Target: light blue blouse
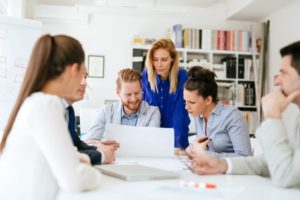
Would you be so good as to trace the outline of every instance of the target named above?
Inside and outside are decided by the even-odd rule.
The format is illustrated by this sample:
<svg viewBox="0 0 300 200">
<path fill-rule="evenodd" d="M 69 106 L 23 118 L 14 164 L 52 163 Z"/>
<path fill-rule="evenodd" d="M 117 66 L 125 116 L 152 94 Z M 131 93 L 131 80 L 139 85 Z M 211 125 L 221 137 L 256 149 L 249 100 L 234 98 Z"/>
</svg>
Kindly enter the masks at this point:
<svg viewBox="0 0 300 200">
<path fill-rule="evenodd" d="M 208 154 L 218 157 L 244 156 L 251 156 L 251 148 L 249 135 L 248 130 L 246 123 L 243 119 L 242 113 L 238 109 L 233 106 L 229 105 L 225 105 L 219 101 L 216 106 L 212 112 L 209 118 L 207 124 L 207 128 L 205 132 L 205 122 L 204 117 L 200 116 L 195 117 L 195 121 L 197 136 L 200 137 L 207 136 L 212 139 L 212 143 L 208 145 Z"/>
</svg>

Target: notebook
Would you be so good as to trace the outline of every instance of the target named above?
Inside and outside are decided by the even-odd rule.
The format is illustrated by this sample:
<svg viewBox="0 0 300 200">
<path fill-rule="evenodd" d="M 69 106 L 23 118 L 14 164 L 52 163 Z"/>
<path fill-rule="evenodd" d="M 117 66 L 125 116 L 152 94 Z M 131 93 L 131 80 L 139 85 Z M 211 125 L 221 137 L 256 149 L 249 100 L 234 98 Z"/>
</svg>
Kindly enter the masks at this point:
<svg viewBox="0 0 300 200">
<path fill-rule="evenodd" d="M 96 165 L 95 167 L 101 171 L 104 174 L 111 176 L 128 181 L 139 181 L 150 180 L 165 179 L 169 179 L 178 178 L 179 176 L 180 175 L 174 172 L 155 168 L 141 165 L 130 164 L 132 165 Z"/>
<path fill-rule="evenodd" d="M 120 148 L 116 152 L 116 157 L 146 157 L 167 158 L 174 157 L 174 128 L 166 128 L 144 127 L 139 127 L 122 125 L 112 124 L 107 124 L 105 128 L 104 138 L 111 139 L 115 140 L 120 143 Z"/>
</svg>

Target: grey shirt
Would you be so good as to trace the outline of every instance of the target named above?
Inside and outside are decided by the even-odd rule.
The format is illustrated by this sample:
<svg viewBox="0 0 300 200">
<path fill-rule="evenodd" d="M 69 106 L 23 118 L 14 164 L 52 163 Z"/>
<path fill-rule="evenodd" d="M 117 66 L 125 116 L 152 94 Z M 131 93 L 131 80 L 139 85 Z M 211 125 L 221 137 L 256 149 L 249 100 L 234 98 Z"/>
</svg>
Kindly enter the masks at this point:
<svg viewBox="0 0 300 200">
<path fill-rule="evenodd" d="M 142 102 L 138 111 L 135 115 L 137 116 L 137 121 L 135 117 L 131 118 L 137 122 L 134 122 L 129 120 L 128 122 L 128 118 L 124 119 L 123 110 L 123 106 L 121 102 L 116 103 L 108 105 L 105 105 L 99 112 L 95 120 L 85 136 L 84 137 L 85 141 L 87 139 L 92 139 L 99 140 L 103 139 L 103 135 L 105 130 L 105 125 L 110 123 L 115 124 L 131 125 L 135 124 L 135 126 L 156 127 L 160 127 L 160 113 L 158 107 L 154 106 L 150 106 L 147 102 L 143 101 Z"/>
<path fill-rule="evenodd" d="M 300 118 L 300 113 L 297 118 L 295 129 L 293 133 L 287 133 L 283 123 L 281 119 L 269 119 L 262 123 L 261 127 L 257 130 L 256 135 L 262 146 L 264 154 L 259 156 L 251 157 L 244 157 L 230 158 L 232 166 L 231 174 L 254 174 L 264 176 L 271 176 L 273 183 L 279 186 L 286 187 L 296 187 L 300 188 Z"/>
</svg>

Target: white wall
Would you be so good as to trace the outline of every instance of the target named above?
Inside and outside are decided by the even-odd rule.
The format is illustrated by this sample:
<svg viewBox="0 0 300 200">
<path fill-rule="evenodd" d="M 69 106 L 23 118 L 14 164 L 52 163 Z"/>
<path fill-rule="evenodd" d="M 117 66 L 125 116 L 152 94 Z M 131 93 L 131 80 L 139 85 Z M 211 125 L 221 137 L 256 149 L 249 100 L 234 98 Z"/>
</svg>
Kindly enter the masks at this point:
<svg viewBox="0 0 300 200">
<path fill-rule="evenodd" d="M 300 27 L 298 21 L 300 18 L 300 1 L 294 1 L 294 2 L 285 7 L 269 16 L 264 20 L 270 20 L 270 59 L 269 63 L 270 63 L 269 71 L 267 72 L 268 78 L 268 86 L 270 90 L 274 89 L 273 83 L 273 79 L 274 75 L 278 72 L 281 62 L 281 58 L 279 52 L 280 48 L 291 43 L 295 41 L 300 41 Z M 289 131 L 291 131 L 297 114 L 299 112 L 295 105 L 292 105 L 288 107 L 283 116 L 285 124 Z"/>
<path fill-rule="evenodd" d="M 200 28 L 209 28 L 243 30 L 250 30 L 251 23 L 247 22 L 229 22 L 224 20 L 226 13 L 223 12 L 223 5 L 220 4 L 212 8 L 193 10 L 184 16 L 172 17 L 162 14 L 155 16 L 148 16 L 144 17 L 138 16 L 104 15 L 93 15 L 88 24 L 75 22 L 71 23 L 67 23 L 56 20 L 44 21 L 43 31 L 53 33 L 51 34 L 62 33 L 72 35 L 81 41 L 87 54 L 105 55 L 105 79 L 96 79 L 88 78 L 89 89 L 87 91 L 87 98 L 75 105 L 77 113 L 79 108 L 97 108 L 103 105 L 105 99 L 117 99 L 115 92 L 115 81 L 117 73 L 121 68 L 127 67 L 131 67 L 132 63 L 132 39 L 135 35 L 139 35 L 143 37 L 153 38 L 162 37 L 166 34 L 168 28 L 177 23 L 183 24 L 185 27 Z"/>
</svg>

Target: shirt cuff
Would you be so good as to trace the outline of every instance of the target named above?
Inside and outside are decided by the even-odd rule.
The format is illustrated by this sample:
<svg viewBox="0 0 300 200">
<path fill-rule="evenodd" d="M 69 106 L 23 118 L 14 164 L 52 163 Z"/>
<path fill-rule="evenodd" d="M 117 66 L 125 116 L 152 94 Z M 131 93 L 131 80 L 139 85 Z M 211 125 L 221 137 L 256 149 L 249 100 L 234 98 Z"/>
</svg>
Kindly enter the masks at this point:
<svg viewBox="0 0 300 200">
<path fill-rule="evenodd" d="M 104 155 L 103 151 L 98 150 L 101 154 L 101 164 L 103 164 L 105 160 L 105 153 Z"/>
<path fill-rule="evenodd" d="M 231 174 L 232 172 L 232 161 L 228 158 L 224 157 L 226 158 L 224 158 L 227 163 L 227 172 L 226 170 L 225 174 Z"/>
</svg>

